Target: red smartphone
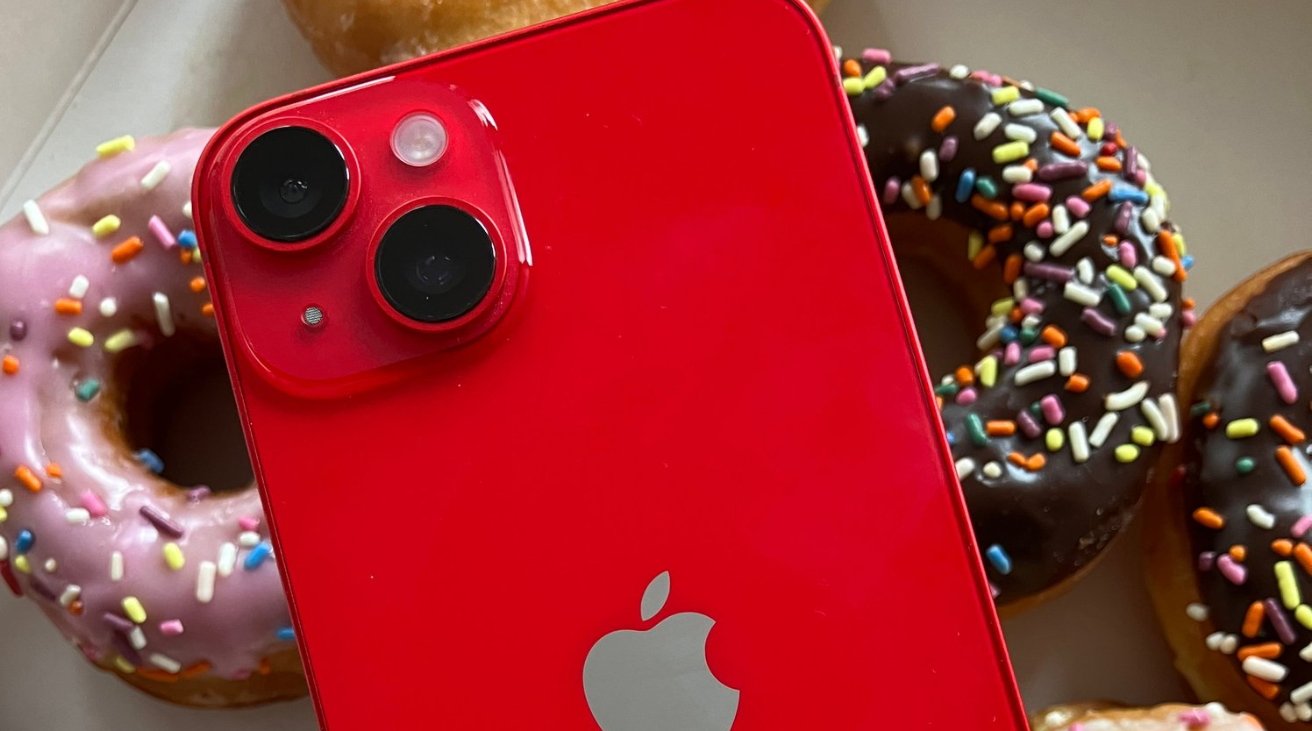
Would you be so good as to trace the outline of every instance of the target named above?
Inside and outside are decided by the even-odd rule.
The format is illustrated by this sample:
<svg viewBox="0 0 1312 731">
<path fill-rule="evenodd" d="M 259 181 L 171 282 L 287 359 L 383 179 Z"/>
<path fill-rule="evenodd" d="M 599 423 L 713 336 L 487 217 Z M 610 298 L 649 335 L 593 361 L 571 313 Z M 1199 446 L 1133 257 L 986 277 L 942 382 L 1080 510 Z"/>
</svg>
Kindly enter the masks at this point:
<svg viewBox="0 0 1312 731">
<path fill-rule="evenodd" d="M 202 157 L 195 180 L 197 221 L 231 372 L 320 719 L 328 731 L 416 728 L 712 731 L 826 729 L 1024 729 L 1024 720 L 880 217 L 827 40 L 813 15 L 797 0 L 636 0 L 296 94 L 249 111 L 222 129 Z"/>
</svg>

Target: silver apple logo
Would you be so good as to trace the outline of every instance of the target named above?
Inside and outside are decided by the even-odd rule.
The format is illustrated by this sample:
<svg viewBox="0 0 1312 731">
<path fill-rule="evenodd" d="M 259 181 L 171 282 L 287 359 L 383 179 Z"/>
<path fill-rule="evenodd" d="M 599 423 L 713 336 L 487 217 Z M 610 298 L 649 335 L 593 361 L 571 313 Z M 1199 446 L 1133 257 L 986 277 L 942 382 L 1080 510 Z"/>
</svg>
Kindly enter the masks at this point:
<svg viewBox="0 0 1312 731">
<path fill-rule="evenodd" d="M 585 695 L 594 718 L 603 731 L 729 731 L 736 717 L 740 692 L 726 686 L 714 677 L 707 664 L 705 644 L 715 620 L 701 613 L 686 612 L 670 616 L 648 630 L 616 630 L 596 641 L 585 660 L 583 678 Z M 640 607 L 642 622 L 648 622 L 663 609 L 670 591 L 670 572 L 663 572 L 652 580 L 643 595 Z"/>
</svg>

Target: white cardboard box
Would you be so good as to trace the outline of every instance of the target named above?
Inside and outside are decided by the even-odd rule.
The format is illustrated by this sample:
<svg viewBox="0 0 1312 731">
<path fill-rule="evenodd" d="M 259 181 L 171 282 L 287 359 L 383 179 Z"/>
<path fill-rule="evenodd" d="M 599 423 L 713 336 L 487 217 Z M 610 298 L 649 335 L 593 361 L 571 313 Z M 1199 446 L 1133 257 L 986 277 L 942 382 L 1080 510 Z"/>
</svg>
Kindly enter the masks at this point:
<svg viewBox="0 0 1312 731">
<path fill-rule="evenodd" d="M 897 57 L 963 63 L 1033 80 L 1068 94 L 1076 103 L 1098 105 L 1151 158 L 1199 263 L 1187 289 L 1204 307 L 1239 278 L 1265 263 L 1309 244 L 1303 213 L 1312 197 L 1312 143 L 1306 134 L 1312 114 L 1312 88 L 1302 76 L 1312 63 L 1312 3 L 1290 0 L 1252 5 L 1217 0 L 1125 1 L 1074 4 L 1021 0 L 963 3 L 952 0 L 835 0 L 824 17 L 835 41 L 853 50 L 871 44 L 891 48 Z M 213 125 L 250 104 L 328 78 L 274 0 L 0 0 L 0 205 L 0 216 L 12 216 L 20 204 L 77 170 L 101 140 L 122 133 L 151 134 L 186 125 Z M 1152 620 L 1137 563 L 1138 532 L 1152 527 L 1135 526 L 1096 571 L 1067 595 L 1005 625 L 1026 703 L 1032 707 L 1073 699 L 1114 698 L 1143 704 L 1186 696 Z M 147 698 L 89 666 L 28 603 L 0 596 L 0 728 L 6 731 L 141 730 L 308 730 L 316 727 L 307 701 L 254 710 L 209 712 L 178 708 Z"/>
</svg>

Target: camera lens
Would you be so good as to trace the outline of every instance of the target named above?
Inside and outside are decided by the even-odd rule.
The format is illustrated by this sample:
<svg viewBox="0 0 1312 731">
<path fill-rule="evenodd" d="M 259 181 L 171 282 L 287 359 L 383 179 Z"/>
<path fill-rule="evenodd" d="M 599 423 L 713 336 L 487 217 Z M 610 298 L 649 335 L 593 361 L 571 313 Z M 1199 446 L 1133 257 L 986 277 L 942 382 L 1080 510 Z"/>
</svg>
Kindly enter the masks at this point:
<svg viewBox="0 0 1312 731">
<path fill-rule="evenodd" d="M 282 127 L 265 133 L 253 141 L 241 154 L 234 169 L 232 193 L 238 214 L 251 231 L 265 238 L 281 242 L 296 242 L 310 237 L 326 228 L 341 212 L 348 194 L 348 172 L 342 152 L 334 143 L 320 133 L 304 127 Z"/>
<path fill-rule="evenodd" d="M 474 308 L 488 292 L 494 275 L 496 255 L 491 238 L 484 226 L 473 216 L 455 207 L 443 205 L 427 205 L 406 213 L 393 224 L 383 236 L 376 256 L 375 273 L 381 292 L 392 307 L 410 319 L 425 323 L 440 323 L 460 317 Z"/>
</svg>

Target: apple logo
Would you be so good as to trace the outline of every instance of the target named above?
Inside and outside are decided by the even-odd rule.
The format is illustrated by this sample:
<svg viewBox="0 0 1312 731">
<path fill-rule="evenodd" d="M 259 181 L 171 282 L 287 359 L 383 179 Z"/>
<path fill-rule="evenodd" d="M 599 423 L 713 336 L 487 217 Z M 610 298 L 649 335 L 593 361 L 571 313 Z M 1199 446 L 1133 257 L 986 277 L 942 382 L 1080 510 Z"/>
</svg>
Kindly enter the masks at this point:
<svg viewBox="0 0 1312 731">
<path fill-rule="evenodd" d="M 585 696 L 595 720 L 603 731 L 729 731 L 737 715 L 740 691 L 727 687 L 714 677 L 707 664 L 705 644 L 715 620 L 701 613 L 685 612 L 670 616 L 648 630 L 618 630 L 605 635 L 592 647 L 584 663 L 583 676 Z M 655 577 L 644 592 L 640 607 L 641 620 L 646 623 L 663 609 L 670 591 L 670 576 L 668 570 Z"/>
</svg>

